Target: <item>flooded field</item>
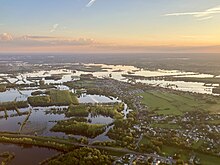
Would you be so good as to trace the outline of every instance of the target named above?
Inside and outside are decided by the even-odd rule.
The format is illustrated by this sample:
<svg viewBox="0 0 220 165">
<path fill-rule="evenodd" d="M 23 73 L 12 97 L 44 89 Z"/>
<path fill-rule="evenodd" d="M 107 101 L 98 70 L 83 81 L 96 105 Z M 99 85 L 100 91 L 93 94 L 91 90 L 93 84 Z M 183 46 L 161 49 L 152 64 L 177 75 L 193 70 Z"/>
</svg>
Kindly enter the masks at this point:
<svg viewBox="0 0 220 165">
<path fill-rule="evenodd" d="M 192 92 L 207 94 L 213 94 L 211 90 L 219 84 L 213 84 L 205 85 L 205 83 L 197 82 L 173 81 L 168 81 L 161 79 L 155 79 L 158 77 L 165 76 L 185 77 L 208 78 L 213 77 L 213 75 L 207 74 L 201 74 L 190 72 L 183 72 L 176 70 L 161 70 L 151 71 L 138 68 L 133 66 L 117 65 L 93 64 L 84 64 L 84 70 L 76 70 L 60 69 L 56 70 L 38 71 L 31 73 L 26 73 L 14 75 L 6 74 L 1 74 L 2 81 L 18 84 L 38 83 L 40 80 L 44 80 L 46 85 L 47 84 L 53 83 L 58 90 L 70 90 L 70 88 L 62 84 L 65 82 L 74 81 L 79 79 L 80 75 L 85 74 L 89 74 L 99 78 L 106 77 L 110 77 L 117 80 L 125 82 L 129 81 L 130 78 L 122 75 L 125 75 L 151 77 L 152 79 L 135 78 L 135 82 L 139 82 L 151 85 L 152 86 L 158 86 L 171 89 Z M 19 131 L 25 134 L 32 134 L 37 133 L 38 135 L 51 136 L 66 137 L 66 134 L 57 132 L 51 132 L 50 129 L 54 126 L 57 121 L 68 119 L 64 114 L 59 114 L 45 113 L 51 109 L 59 109 L 61 110 L 69 108 L 67 106 L 62 107 L 58 106 L 46 107 L 31 107 L 20 109 L 20 112 L 27 112 L 31 110 L 31 114 L 28 118 L 28 122 L 23 126 L 22 124 L 26 119 L 26 115 L 18 116 L 15 111 L 6 111 L 9 117 L 0 119 L 0 131 L 10 131 L 14 132 Z M 0 93 L 0 102 L 19 101 L 26 101 L 33 91 L 39 90 L 37 87 L 27 87 L 20 89 L 16 89 L 12 88 Z M 117 98 L 97 95 L 81 94 L 78 99 L 80 103 L 108 103 L 121 102 Z M 94 124 L 110 124 L 113 122 L 113 118 L 100 115 L 96 116 L 88 115 L 87 120 Z M 125 110 L 123 111 L 124 119 L 130 111 L 125 103 Z M 107 132 L 106 132 L 92 140 L 108 139 L 104 137 Z M 4 111 L 0 111 L 0 116 L 4 116 Z M 54 79 L 50 77 L 55 75 L 60 75 Z M 96 72 L 93 67 L 99 67 Z M 108 131 L 109 127 L 105 130 Z"/>
<path fill-rule="evenodd" d="M 31 111 L 30 117 L 29 115 L 27 123 L 25 120 L 27 120 L 27 115 L 21 115 L 23 116 L 15 115 L 18 113 L 14 110 L 7 111 L 8 117 L 7 118 L 3 117 L 0 120 L 0 131 L 19 132 L 23 134 L 28 134 L 33 135 L 35 134 L 43 136 L 52 136 L 59 137 L 64 138 L 62 137 L 68 138 L 69 135 L 66 134 L 61 132 L 50 132 L 51 128 L 55 125 L 57 121 L 68 119 L 69 118 L 64 115 L 66 114 L 56 114 L 50 113 L 51 108 L 52 109 L 56 109 L 60 111 L 64 111 L 63 110 L 68 108 L 68 106 L 60 106 L 40 107 L 33 107 L 29 106 L 31 107 L 21 109 L 18 111 L 23 112 Z M 121 101 L 113 97 L 109 97 L 96 95 L 92 95 L 82 94 L 79 98 L 79 102 L 82 103 L 92 103 L 90 104 L 97 103 L 108 103 L 121 102 Z M 91 114 L 90 113 L 86 119 L 92 124 L 105 124 L 107 125 L 113 123 L 114 119 L 113 118 L 101 115 L 97 115 L 95 116 Z M 107 133 L 110 128 L 111 127 L 106 127 L 106 131 L 102 134 L 97 137 L 98 138 L 90 139 L 92 141 L 90 142 L 98 140 L 103 141 L 110 138 L 104 137 Z M 129 111 L 126 104 L 125 105 L 123 113 L 123 114 L 125 118 Z M 14 99 L 13 95 L 10 95 L 4 100 L 9 101 L 13 101 Z M 4 116 L 4 111 L 0 111 L 0 116 Z M 18 95 L 14 97 L 19 97 L 19 93 L 16 93 L 18 94 Z M 26 96 L 26 97 L 30 96 L 30 94 Z M 26 124 L 23 125 L 24 121 Z"/>
<path fill-rule="evenodd" d="M 212 83 L 207 86 L 205 82 L 175 81 L 168 81 L 162 78 L 165 77 L 170 77 L 172 76 L 178 78 L 201 78 L 199 79 L 206 78 L 214 78 L 214 75 L 208 74 L 189 72 L 185 72 L 177 70 L 161 70 L 161 69 L 153 71 L 143 69 L 132 66 L 120 65 L 91 64 L 84 64 L 84 70 L 73 70 L 63 69 L 43 71 L 37 71 L 32 73 L 28 73 L 20 74 L 16 76 L 5 74 L 1 74 L 1 77 L 5 80 L 12 83 L 20 84 L 24 83 L 26 84 L 35 82 L 39 82 L 42 78 L 47 84 L 52 83 L 57 84 L 70 81 L 78 80 L 81 74 L 91 74 L 96 77 L 100 78 L 105 77 L 110 77 L 117 80 L 126 82 L 132 79 L 132 77 L 135 82 L 139 82 L 154 86 L 158 86 L 166 88 L 169 88 L 177 90 L 207 94 L 212 94 L 212 89 L 220 84 Z M 20 96 L 16 90 L 12 90 L 9 92 L 4 93 L 4 96 L 11 97 L 11 99 L 16 98 L 22 100 L 25 96 L 27 94 L 32 91 L 23 91 L 23 96 Z M 63 89 L 69 89 L 66 87 L 57 85 L 58 88 Z M 93 67 L 99 67 L 99 70 L 93 70 Z M 215 77 L 218 78 L 218 76 Z M 6 99 L 3 100 L 6 101 Z"/>
<path fill-rule="evenodd" d="M 16 155 L 14 159 L 12 159 L 11 163 L 10 161 L 10 165 L 20 165 L 25 164 L 38 165 L 39 163 L 40 162 L 50 157 L 54 156 L 59 153 L 58 151 L 50 149 L 44 148 L 35 147 L 27 146 L 22 146 L 11 144 L 4 144 L 0 143 L 0 153 L 7 151 Z"/>
</svg>

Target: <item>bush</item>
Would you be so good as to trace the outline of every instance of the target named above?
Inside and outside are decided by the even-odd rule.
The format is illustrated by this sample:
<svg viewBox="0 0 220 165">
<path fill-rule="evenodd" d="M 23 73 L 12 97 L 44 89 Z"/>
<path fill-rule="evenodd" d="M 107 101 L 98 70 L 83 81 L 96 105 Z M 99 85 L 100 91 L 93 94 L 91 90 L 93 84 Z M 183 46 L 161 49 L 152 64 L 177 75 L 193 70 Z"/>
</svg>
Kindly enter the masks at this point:
<svg viewBox="0 0 220 165">
<path fill-rule="evenodd" d="M 18 101 L 16 102 L 6 102 L 0 103 L 0 111 L 9 110 L 16 110 L 18 108 L 27 108 L 28 106 L 28 105 L 27 101 Z"/>
</svg>

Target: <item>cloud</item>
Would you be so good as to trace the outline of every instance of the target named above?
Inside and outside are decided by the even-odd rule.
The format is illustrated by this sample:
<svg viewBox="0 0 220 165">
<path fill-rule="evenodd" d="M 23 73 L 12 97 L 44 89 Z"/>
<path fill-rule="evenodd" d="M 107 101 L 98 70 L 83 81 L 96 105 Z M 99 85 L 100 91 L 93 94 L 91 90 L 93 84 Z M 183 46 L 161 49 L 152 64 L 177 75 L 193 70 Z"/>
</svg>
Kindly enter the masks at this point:
<svg viewBox="0 0 220 165">
<path fill-rule="evenodd" d="M 0 34 L 0 41 L 12 41 L 13 39 L 12 35 L 7 33 L 2 33 L 4 34 Z"/>
<path fill-rule="evenodd" d="M 35 47 L 39 47 L 64 46 L 81 46 L 92 45 L 96 43 L 93 39 L 89 38 L 81 38 L 73 39 L 75 38 L 69 39 L 57 37 L 45 36 L 35 36 L 25 35 L 17 37 L 11 37 L 13 36 L 7 33 L 2 33 L 4 34 L 0 34 L 0 46 L 17 47 L 22 46 Z"/>
<path fill-rule="evenodd" d="M 214 17 L 212 16 L 207 16 L 209 17 L 205 17 L 197 19 L 198 20 L 200 21 L 212 19 Z"/>
<path fill-rule="evenodd" d="M 73 51 L 88 52 L 92 51 L 99 52 L 149 52 L 161 53 L 178 52 L 220 52 L 220 45 L 211 45 L 207 46 L 203 45 L 187 46 L 178 45 L 164 44 L 158 45 L 132 44 L 114 43 L 98 42 L 91 38 L 66 38 L 50 36 L 32 35 L 14 36 L 8 33 L 0 34 L 0 51 L 16 51 L 21 50 L 25 51 L 29 50 L 46 51 Z M 202 37 L 190 35 L 186 36 L 179 36 L 181 37 L 187 40 L 187 39 L 191 40 L 193 39 Z M 210 36 L 202 36 L 206 38 Z"/>
<path fill-rule="evenodd" d="M 96 42 L 92 39 L 88 38 L 80 38 L 78 39 L 57 39 L 48 41 L 49 46 L 50 45 L 52 45 L 55 46 L 53 45 L 60 46 L 80 46 L 91 45 L 95 43 Z"/>
<path fill-rule="evenodd" d="M 87 3 L 86 7 L 90 7 L 94 4 L 96 0 L 90 0 L 88 4 Z"/>
<path fill-rule="evenodd" d="M 29 35 L 25 35 L 20 38 L 23 38 L 24 40 L 33 39 L 51 39 L 56 37 L 46 36 L 33 36 Z"/>
<path fill-rule="evenodd" d="M 54 24 L 50 31 L 52 33 L 56 31 L 59 26 L 59 24 Z"/>
<path fill-rule="evenodd" d="M 220 6 L 216 6 L 218 7 L 211 8 L 204 11 L 188 12 L 183 12 L 171 13 L 163 15 L 165 16 L 192 16 L 196 18 L 198 19 L 196 20 L 205 20 L 210 19 L 214 17 L 214 15 L 219 14 L 220 14 Z"/>
</svg>

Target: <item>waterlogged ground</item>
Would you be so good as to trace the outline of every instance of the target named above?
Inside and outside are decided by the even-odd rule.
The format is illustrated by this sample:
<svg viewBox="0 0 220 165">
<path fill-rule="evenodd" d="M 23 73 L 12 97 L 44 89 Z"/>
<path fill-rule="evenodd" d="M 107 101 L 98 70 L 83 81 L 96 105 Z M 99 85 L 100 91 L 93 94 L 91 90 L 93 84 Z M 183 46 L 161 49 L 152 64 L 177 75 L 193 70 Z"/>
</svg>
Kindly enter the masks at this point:
<svg viewBox="0 0 220 165">
<path fill-rule="evenodd" d="M 27 146 L 26 147 L 12 144 L 1 144 L 0 142 L 0 153 L 2 153 L 6 151 L 10 152 L 15 154 L 15 158 L 10 162 L 10 165 L 26 165 L 30 164 L 33 165 L 37 165 L 42 161 L 59 153 L 58 151 L 50 149 L 44 148 L 35 147 Z"/>
<path fill-rule="evenodd" d="M 96 77 L 102 78 L 103 77 L 109 77 L 121 81 L 126 82 L 130 79 L 122 75 L 142 76 L 147 77 L 167 76 L 197 78 L 213 78 L 215 75 L 205 74 L 200 74 L 192 72 L 184 72 L 176 70 L 159 70 L 153 71 L 141 69 L 133 66 L 115 65 L 93 64 L 84 64 L 85 68 L 89 70 L 92 67 L 97 66 L 102 68 L 95 71 L 69 70 L 64 69 L 44 71 L 38 71 L 31 73 L 25 73 L 16 75 L 4 74 L 0 74 L 0 79 L 1 83 L 30 84 L 34 82 L 39 82 L 39 79 L 43 79 L 46 84 L 55 83 L 58 90 L 70 90 L 66 85 L 57 85 L 70 81 L 78 80 L 81 74 L 91 74 Z M 36 107 L 30 106 L 27 108 L 19 109 L 20 112 L 30 112 L 31 110 L 30 116 L 26 115 L 18 116 L 16 111 L 7 111 L 8 117 L 0 118 L 0 131 L 19 132 L 32 135 L 36 134 L 44 136 L 54 136 L 68 138 L 68 137 L 81 138 L 83 137 L 79 135 L 66 135 L 65 133 L 57 132 L 51 132 L 50 129 L 55 125 L 57 121 L 68 119 L 64 114 L 45 113 L 51 109 L 60 109 L 61 111 L 68 108 L 67 106 Z M 57 153 L 56 151 L 37 147 L 25 148 L 21 146 L 6 144 L 0 144 L 0 152 L 7 151 L 13 152 L 16 154 L 16 158 L 12 162 L 12 164 L 35 164 Z M 213 94 L 212 91 L 214 87 L 218 86 L 218 84 L 206 84 L 201 82 L 169 81 L 161 79 L 153 79 L 136 79 L 136 81 L 154 86 L 158 86 L 171 89 L 206 94 Z M 11 88 L 4 92 L 0 92 L 0 102 L 17 101 L 26 101 L 33 91 L 39 90 L 38 87 L 27 87 L 19 90 Z M 100 115 L 94 116 L 90 114 L 86 119 L 93 124 L 105 124 L 106 126 L 105 132 L 93 138 L 87 138 L 90 144 L 96 141 L 108 141 L 112 140 L 107 136 L 108 131 L 115 126 L 110 124 L 114 122 L 113 118 Z M 80 103 L 107 103 L 122 102 L 118 98 L 96 95 L 82 94 L 78 99 Z M 62 79 L 56 80 L 47 80 L 46 77 L 60 74 Z M 125 119 L 130 111 L 125 103 L 123 114 Z M 5 112 L 0 110 L 0 116 L 5 116 Z M 35 80 L 27 80 L 30 78 L 38 78 Z M 24 154 L 27 159 L 24 159 Z M 27 122 L 23 125 L 26 120 Z"/>
<path fill-rule="evenodd" d="M 61 84 L 65 82 L 71 81 L 78 80 L 81 74 L 91 74 L 96 77 L 102 78 L 103 77 L 111 77 L 114 79 L 127 82 L 129 78 L 122 76 L 125 75 L 139 76 L 150 77 L 167 76 L 184 77 L 207 78 L 212 78 L 215 76 L 208 74 L 200 74 L 192 72 L 184 72 L 176 70 L 159 70 L 153 71 L 141 69 L 133 66 L 117 65 L 93 64 L 84 64 L 84 70 L 81 69 L 77 70 L 58 69 L 58 70 L 37 71 L 30 73 L 16 74 L 18 75 L 2 74 L 0 76 L 2 81 L 18 84 L 29 84 L 35 82 L 39 82 L 39 79 L 43 79 L 46 84 L 52 83 Z M 63 133 L 55 133 L 50 131 L 57 121 L 67 119 L 64 114 L 47 114 L 44 112 L 51 108 L 59 108 L 63 109 L 68 107 L 39 107 L 35 108 L 30 107 L 19 110 L 22 112 L 27 112 L 31 110 L 31 114 L 28 119 L 28 121 L 23 127 L 22 124 L 26 119 L 27 115 L 20 116 L 16 116 L 16 111 L 7 111 L 8 115 L 15 117 L 1 118 L 0 121 L 0 131 L 20 131 L 27 134 L 32 134 L 36 131 L 39 135 L 50 136 L 57 136 L 62 137 L 67 136 Z M 140 82 L 154 86 L 158 86 L 177 90 L 200 93 L 207 94 L 212 94 L 212 89 L 219 84 L 213 84 L 205 85 L 205 83 L 197 82 L 171 81 L 166 81 L 162 79 L 157 80 L 153 79 L 145 80 L 147 79 L 136 79 L 136 82 Z M 0 92 L 0 102 L 15 101 L 25 101 L 30 96 L 32 92 L 37 90 L 37 87 L 27 87 L 20 90 L 12 88 L 4 92 Z M 100 103 L 121 102 L 117 98 L 95 95 L 91 95 L 83 94 L 78 98 L 80 103 Z M 113 122 L 112 118 L 103 116 L 88 116 L 87 119 L 92 123 L 105 124 L 109 124 Z M 54 75 L 61 75 L 61 78 L 57 80 L 50 79 L 50 80 L 44 78 Z M 70 90 L 67 86 L 63 85 L 56 85 L 57 89 L 62 90 Z M 125 106 L 124 114 L 124 118 L 126 118 L 126 115 L 131 111 Z M 97 139 L 104 139 L 106 132 Z M 0 112 L 0 116 L 5 116 L 4 112 Z M 95 71 L 93 67 L 97 67 Z M 107 131 L 110 128 L 106 128 Z M 31 78 L 37 78 L 35 79 L 30 79 Z"/>
<path fill-rule="evenodd" d="M 5 74 L 1 74 L 0 77 L 1 77 L 12 83 L 20 84 L 24 83 L 39 82 L 39 80 L 33 80 L 29 81 L 28 78 L 35 77 L 43 78 L 44 79 L 49 76 L 54 75 L 62 75 L 61 79 L 57 80 L 45 80 L 46 83 L 61 83 L 79 79 L 80 74 L 93 74 L 93 76 L 101 78 L 102 77 L 110 77 L 117 80 L 122 81 L 128 81 L 129 78 L 123 77 L 123 75 L 127 75 L 149 77 L 173 76 L 176 77 L 199 78 L 213 78 L 215 75 L 206 74 L 202 74 L 191 72 L 186 72 L 175 70 L 161 70 L 161 69 L 154 71 L 147 70 L 138 68 L 133 66 L 119 65 L 92 64 L 84 64 L 84 71 L 80 70 L 72 70 L 62 69 L 46 71 L 36 71 L 36 72 L 20 74 L 16 76 L 12 75 Z M 137 82 L 140 82 L 154 86 L 158 86 L 166 88 L 169 88 L 177 90 L 192 92 L 207 94 L 212 94 L 212 89 L 219 84 L 209 84 L 208 86 L 201 82 L 195 82 L 173 81 L 166 81 L 162 79 L 158 80 L 143 80 L 137 79 Z M 94 69 L 88 70 L 93 67 L 99 67 L 102 69 L 92 70 Z M 59 86 L 60 89 L 67 89 L 63 86 Z M 10 91 L 13 92 L 17 91 Z"/>
<path fill-rule="evenodd" d="M 52 109 L 58 109 L 61 111 L 68 108 L 68 106 L 61 106 L 39 107 L 33 107 L 29 106 L 31 107 L 20 109 L 18 110 L 21 112 L 27 112 L 31 111 L 31 112 L 30 116 L 26 115 L 18 116 L 16 111 L 12 110 L 11 111 L 7 111 L 9 117 L 5 118 L 1 118 L 0 121 L 0 131 L 20 132 L 24 134 L 29 134 L 34 135 L 36 132 L 38 135 L 45 136 L 49 136 L 62 137 L 66 138 L 70 136 L 72 136 L 78 138 L 82 136 L 66 135 L 65 133 L 59 132 L 51 132 L 50 129 L 55 125 L 57 121 L 68 119 L 64 114 L 60 114 L 46 113 Z M 83 94 L 78 98 L 80 103 L 108 103 L 121 102 L 121 101 L 113 97 L 109 97 L 96 95 L 91 95 Z M 91 122 L 89 123 L 96 124 L 104 124 L 108 125 L 112 123 L 113 123 L 114 120 L 110 117 L 102 116 L 103 115 L 92 116 L 90 113 L 89 116 L 85 118 Z M 89 142 L 110 140 L 106 135 L 112 126 L 107 126 L 105 132 L 98 136 L 94 138 L 93 139 L 89 138 Z M 12 96 L 14 95 L 8 95 L 8 97 L 4 97 L 5 101 L 13 101 L 15 96 L 20 98 L 19 93 L 15 93 L 18 94 L 13 97 Z M 127 115 L 131 110 L 128 109 L 126 103 L 124 109 L 123 114 L 125 119 Z M 5 116 L 4 111 L 0 111 L 0 116 Z M 26 97 L 30 96 L 31 94 L 32 93 L 28 93 Z M 23 125 L 22 125 L 25 121 L 28 118 L 27 122 Z M 6 92 L 10 92 L 10 89 L 9 91 Z"/>
</svg>

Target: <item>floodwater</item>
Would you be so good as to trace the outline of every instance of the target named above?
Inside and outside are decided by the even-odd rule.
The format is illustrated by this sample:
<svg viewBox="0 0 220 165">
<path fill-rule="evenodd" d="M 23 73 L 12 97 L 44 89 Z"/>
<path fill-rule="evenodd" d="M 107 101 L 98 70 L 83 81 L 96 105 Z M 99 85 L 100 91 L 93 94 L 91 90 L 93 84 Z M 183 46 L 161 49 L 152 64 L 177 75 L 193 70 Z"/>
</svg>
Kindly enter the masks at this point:
<svg viewBox="0 0 220 165">
<path fill-rule="evenodd" d="M 19 91 L 16 89 L 10 89 L 4 92 L 0 92 L 0 102 L 16 101 L 26 101 L 28 97 L 28 95 L 29 97 L 34 90 L 23 90 Z"/>
<path fill-rule="evenodd" d="M 79 98 L 79 102 L 82 103 L 107 103 L 118 102 L 121 101 L 113 97 L 108 97 L 101 95 L 96 95 L 82 94 Z"/>
<path fill-rule="evenodd" d="M 66 138 L 69 136 L 64 133 L 60 132 L 51 132 L 50 129 L 55 125 L 57 121 L 68 119 L 64 114 L 61 114 L 45 113 L 50 111 L 50 109 L 57 109 L 61 110 L 66 109 L 69 107 L 67 106 L 61 106 L 39 107 L 33 107 L 29 106 L 31 107 L 19 109 L 20 112 L 27 112 L 31 111 L 31 112 L 30 116 L 26 115 L 18 116 L 16 111 L 7 111 L 8 115 L 12 115 L 13 117 L 4 118 L 0 118 L 0 131 L 18 132 L 19 131 L 24 134 L 35 135 L 35 133 L 40 136 L 52 136 L 57 137 Z M 83 94 L 79 99 L 80 104 L 81 103 L 108 103 L 121 102 L 121 101 L 113 97 L 109 97 L 98 95 L 91 95 Z M 102 116 L 103 115 L 92 116 L 90 113 L 89 116 L 85 118 L 93 124 L 104 124 L 108 125 L 114 122 L 114 121 L 115 120 L 110 117 Z M 98 136 L 93 139 L 90 139 L 91 143 L 93 141 L 101 140 L 100 141 L 110 140 L 106 135 L 110 128 L 109 126 L 108 126 L 103 134 L 102 134 Z M 125 107 L 123 113 L 125 118 L 130 111 L 128 109 L 127 111 L 127 106 L 125 103 Z M 4 116 L 5 115 L 3 111 L 1 111 L 0 116 Z M 27 122 L 22 127 L 22 125 L 25 121 L 28 118 Z M 10 101 L 10 97 L 6 100 Z"/>
<path fill-rule="evenodd" d="M 15 154 L 15 158 L 10 162 L 10 165 L 37 165 L 42 161 L 48 158 L 52 157 L 60 152 L 50 149 L 45 148 L 33 147 L 26 147 L 18 145 L 12 144 L 4 144 L 0 143 L 0 153 L 7 152 L 13 153 Z"/>
<path fill-rule="evenodd" d="M 75 71 L 63 69 L 54 70 L 46 71 L 36 71 L 36 72 L 20 74 L 16 76 L 7 75 L 5 74 L 0 76 L 13 83 L 28 83 L 39 82 L 39 80 L 34 80 L 28 81 L 27 79 L 31 77 L 43 79 L 47 83 L 54 83 L 61 84 L 64 82 L 77 80 L 81 74 L 94 74 L 92 75 L 100 78 L 105 77 L 111 77 L 117 80 L 126 82 L 129 78 L 123 77 L 123 74 L 128 75 L 142 76 L 147 77 L 166 76 L 185 77 L 208 78 L 214 77 L 213 75 L 207 74 L 200 74 L 192 72 L 184 72 L 176 70 L 161 70 L 161 69 L 153 71 L 143 69 L 132 66 L 120 65 L 91 64 L 85 64 L 84 63 L 85 67 L 99 66 L 104 69 L 95 72 Z M 21 129 L 21 125 L 25 120 L 27 115 L 10 117 L 6 118 L 0 118 L 0 131 L 16 131 L 21 130 L 22 133 L 30 134 L 34 134 L 36 131 L 39 135 L 50 136 L 66 137 L 65 133 L 54 133 L 49 130 L 55 125 L 56 121 L 67 119 L 64 114 L 46 114 L 45 111 L 51 108 L 65 108 L 63 107 L 38 107 L 33 109 L 31 115 L 29 116 L 28 121 L 22 129 Z M 138 80 L 137 78 L 136 82 L 141 82 L 153 86 L 158 86 L 171 89 L 192 92 L 207 94 L 212 94 L 212 89 L 219 85 L 215 84 L 207 84 L 199 82 L 170 81 L 160 80 Z M 37 88 L 30 88 L 32 87 L 20 90 L 12 89 L 0 93 L 0 102 L 12 101 L 16 100 L 17 101 L 27 100 L 28 96 L 30 96 L 32 92 L 37 90 Z M 116 98 L 97 95 L 91 95 L 83 94 L 78 98 L 80 103 L 102 103 L 121 102 Z M 109 124 L 113 122 L 112 118 L 99 115 L 100 116 L 91 116 L 91 115 L 86 118 L 93 123 L 105 124 Z M 46 77 L 54 75 L 54 74 L 58 74 L 62 75 L 61 80 L 45 80 L 45 76 Z M 57 88 L 61 90 L 71 90 L 64 85 L 56 85 Z M 130 111 L 125 104 L 125 108 L 123 112 L 125 119 Z M 21 109 L 22 112 L 27 111 L 33 108 L 30 107 L 25 109 Z M 15 111 L 8 111 L 9 116 L 15 114 Z M 4 112 L 0 112 L 0 116 L 4 116 Z"/>
<path fill-rule="evenodd" d="M 105 77 L 110 77 L 117 80 L 122 81 L 128 81 L 128 78 L 122 76 L 125 75 L 129 75 L 149 77 L 165 76 L 184 77 L 207 78 L 211 78 L 215 75 L 207 74 L 201 74 L 193 72 L 187 72 L 176 70 L 164 70 L 160 69 L 153 71 L 148 70 L 139 68 L 133 66 L 119 65 L 94 64 L 84 64 L 85 68 L 86 67 L 100 66 L 104 70 L 94 72 L 90 72 L 80 71 L 75 70 L 74 73 L 72 70 L 62 69 L 46 71 L 38 71 L 30 73 L 19 74 L 16 78 L 12 77 L 9 75 L 0 75 L 7 79 L 11 82 L 14 82 L 18 84 L 22 83 L 32 83 L 26 78 L 35 77 L 42 78 L 47 83 L 61 83 L 69 81 L 77 80 L 81 74 L 94 74 L 92 75 L 100 78 Z M 212 84 L 208 88 L 204 83 L 192 82 L 176 81 L 154 80 L 137 80 L 137 82 L 145 83 L 149 85 L 156 86 L 160 86 L 165 88 L 169 88 L 173 85 L 172 89 L 184 91 L 200 93 L 207 94 L 212 94 L 212 89 L 215 88 L 216 84 Z M 57 74 L 63 75 L 60 80 L 45 80 L 45 77 Z M 59 86 L 60 89 L 69 89 L 63 86 Z M 39 80 L 32 80 L 32 82 L 39 82 Z M 177 85 L 179 87 L 173 87 Z"/>
</svg>

